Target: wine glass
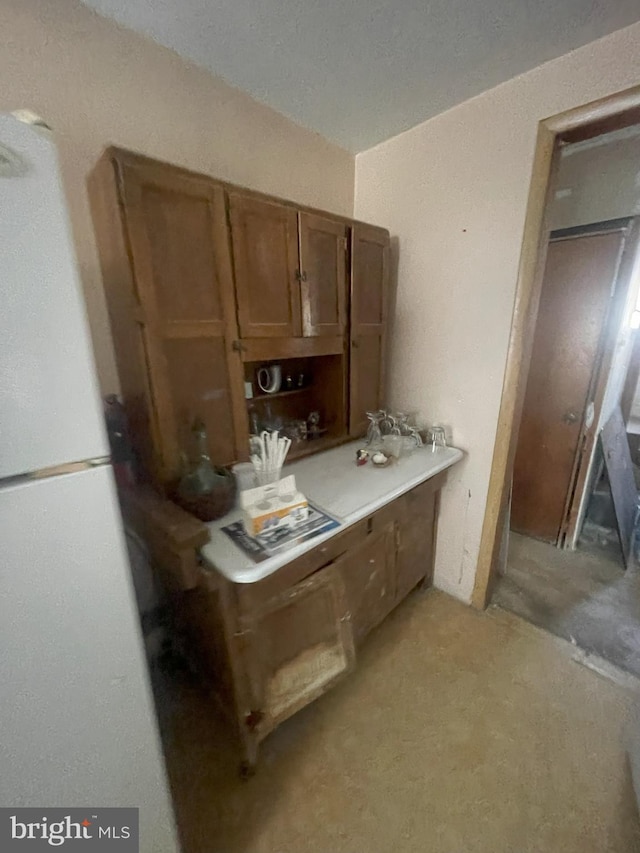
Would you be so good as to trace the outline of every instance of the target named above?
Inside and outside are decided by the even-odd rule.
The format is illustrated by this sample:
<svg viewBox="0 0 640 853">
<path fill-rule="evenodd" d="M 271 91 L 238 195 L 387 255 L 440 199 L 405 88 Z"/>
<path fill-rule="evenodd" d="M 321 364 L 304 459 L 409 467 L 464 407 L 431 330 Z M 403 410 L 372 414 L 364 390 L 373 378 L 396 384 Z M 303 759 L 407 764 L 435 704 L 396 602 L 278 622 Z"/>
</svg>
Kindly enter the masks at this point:
<svg viewBox="0 0 640 853">
<path fill-rule="evenodd" d="M 382 434 L 380 424 L 381 419 L 384 414 L 381 410 L 374 412 L 368 412 L 366 413 L 369 423 L 366 436 L 365 443 L 373 448 L 379 448 L 382 444 Z"/>
</svg>

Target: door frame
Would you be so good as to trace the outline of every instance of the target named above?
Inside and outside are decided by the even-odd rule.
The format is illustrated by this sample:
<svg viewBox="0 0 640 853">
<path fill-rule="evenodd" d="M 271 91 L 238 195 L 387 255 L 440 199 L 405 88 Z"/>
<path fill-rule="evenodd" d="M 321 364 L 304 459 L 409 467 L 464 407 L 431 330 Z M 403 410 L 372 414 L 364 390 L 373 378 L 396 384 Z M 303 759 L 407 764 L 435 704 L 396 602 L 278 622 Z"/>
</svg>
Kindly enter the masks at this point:
<svg viewBox="0 0 640 853">
<path fill-rule="evenodd" d="M 537 136 L 516 287 L 515 300 L 495 442 L 472 601 L 474 607 L 481 609 L 487 606 L 495 577 L 508 507 L 509 489 L 522 410 L 537 315 L 548 242 L 547 216 L 558 163 L 559 142 L 574 143 L 640 122 L 640 85 L 542 120 L 538 124 Z"/>
</svg>

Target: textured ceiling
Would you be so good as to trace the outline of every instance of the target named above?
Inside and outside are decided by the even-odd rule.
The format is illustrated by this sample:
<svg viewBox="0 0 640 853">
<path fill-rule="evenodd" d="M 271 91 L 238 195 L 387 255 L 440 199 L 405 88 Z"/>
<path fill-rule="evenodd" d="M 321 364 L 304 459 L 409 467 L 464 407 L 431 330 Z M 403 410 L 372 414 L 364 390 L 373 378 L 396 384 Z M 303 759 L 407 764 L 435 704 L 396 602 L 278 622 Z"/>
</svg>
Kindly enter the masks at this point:
<svg viewBox="0 0 640 853">
<path fill-rule="evenodd" d="M 640 19 L 640 0 L 365 0 L 83 0 L 92 8 L 178 52 L 287 116 L 352 151 L 362 151 L 520 73 Z"/>
</svg>

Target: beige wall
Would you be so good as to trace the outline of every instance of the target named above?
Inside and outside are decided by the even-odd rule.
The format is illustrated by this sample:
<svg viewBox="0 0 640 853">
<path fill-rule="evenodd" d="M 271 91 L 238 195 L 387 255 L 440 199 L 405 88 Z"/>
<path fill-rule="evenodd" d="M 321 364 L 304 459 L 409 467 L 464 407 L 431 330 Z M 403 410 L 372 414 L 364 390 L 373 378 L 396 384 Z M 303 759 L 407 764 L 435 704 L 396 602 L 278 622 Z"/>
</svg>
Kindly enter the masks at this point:
<svg viewBox="0 0 640 853">
<path fill-rule="evenodd" d="M 612 139 L 608 143 L 592 147 L 584 147 L 584 143 L 565 148 L 560 163 L 557 181 L 557 189 L 550 213 L 552 229 L 559 229 L 640 214 L 640 134 L 637 126 L 627 131 L 635 135 Z"/>
<path fill-rule="evenodd" d="M 86 175 L 106 145 L 113 143 L 256 189 L 347 215 L 353 214 L 354 157 L 178 57 L 174 53 L 102 19 L 76 0 L 2 0 L 0 7 L 0 112 L 26 106 L 45 118 L 53 128 L 59 149 L 70 208 L 101 383 L 104 392 L 117 389 L 117 377 L 85 186 Z"/>
<path fill-rule="evenodd" d="M 468 452 L 466 460 L 450 472 L 450 482 L 443 496 L 436 565 L 436 585 L 468 601 L 474 580 L 509 337 L 520 248 L 538 120 L 640 82 L 640 27 L 639 23 L 520 76 L 356 157 L 356 216 L 388 226 L 399 241 L 399 283 L 388 391 L 392 403 L 404 410 L 418 409 L 427 420 L 453 425 L 453 441 Z"/>
</svg>

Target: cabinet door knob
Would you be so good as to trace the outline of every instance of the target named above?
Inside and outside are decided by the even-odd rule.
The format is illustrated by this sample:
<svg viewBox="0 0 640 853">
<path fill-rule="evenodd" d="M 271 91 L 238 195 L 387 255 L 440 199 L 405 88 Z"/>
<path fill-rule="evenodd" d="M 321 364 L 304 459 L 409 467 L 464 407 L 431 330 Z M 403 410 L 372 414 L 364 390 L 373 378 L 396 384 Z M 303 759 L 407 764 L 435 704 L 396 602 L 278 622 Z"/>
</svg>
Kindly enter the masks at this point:
<svg viewBox="0 0 640 853">
<path fill-rule="evenodd" d="M 298 281 L 302 283 L 307 281 L 307 276 L 306 271 L 302 271 L 298 270 L 297 272 L 296 270 L 296 277 Z"/>
<path fill-rule="evenodd" d="M 359 343 L 358 340 L 354 339 L 351 341 L 351 345 L 354 349 L 359 347 Z"/>
</svg>

